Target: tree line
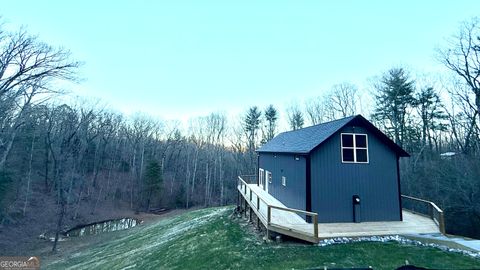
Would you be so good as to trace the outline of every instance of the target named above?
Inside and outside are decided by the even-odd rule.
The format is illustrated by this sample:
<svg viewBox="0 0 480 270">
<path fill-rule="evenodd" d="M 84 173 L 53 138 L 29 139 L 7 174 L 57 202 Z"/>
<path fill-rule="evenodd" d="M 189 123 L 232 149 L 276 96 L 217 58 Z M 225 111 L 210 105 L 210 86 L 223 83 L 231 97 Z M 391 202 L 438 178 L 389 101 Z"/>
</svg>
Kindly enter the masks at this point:
<svg viewBox="0 0 480 270">
<path fill-rule="evenodd" d="M 39 200 L 51 201 L 56 208 L 55 221 L 56 240 L 64 228 L 65 220 L 74 220 L 86 213 L 94 214 L 104 207 L 128 208 L 138 212 L 161 208 L 223 205 L 235 203 L 236 175 L 255 174 L 256 160 L 255 149 L 272 139 L 279 131 L 280 112 L 273 104 L 262 109 L 256 106 L 249 107 L 239 120 L 234 121 L 217 112 L 190 120 L 187 129 L 182 129 L 178 124 L 158 120 L 146 115 L 138 114 L 130 117 L 87 103 L 59 103 L 57 97 L 62 92 L 58 87 L 58 81 L 75 81 L 81 62 L 74 60 L 68 50 L 47 45 L 22 29 L 16 32 L 8 32 L 0 28 L 0 223 L 6 226 L 20 222 L 25 216 L 38 214 Z M 447 232 L 479 237 L 480 211 L 480 131 L 479 127 L 480 93 L 480 20 L 473 18 L 463 24 L 445 48 L 438 50 L 437 57 L 452 74 L 443 80 L 431 80 L 427 83 L 414 79 L 406 68 L 392 68 L 379 75 L 372 86 L 370 95 L 374 101 L 366 116 L 396 142 L 410 153 L 411 157 L 401 162 L 402 193 L 433 200 L 447 212 Z M 360 111 L 358 86 L 345 82 L 336 85 L 319 97 L 310 99 L 302 105 L 295 104 L 287 108 L 284 117 L 292 130 L 356 114 Z"/>
</svg>

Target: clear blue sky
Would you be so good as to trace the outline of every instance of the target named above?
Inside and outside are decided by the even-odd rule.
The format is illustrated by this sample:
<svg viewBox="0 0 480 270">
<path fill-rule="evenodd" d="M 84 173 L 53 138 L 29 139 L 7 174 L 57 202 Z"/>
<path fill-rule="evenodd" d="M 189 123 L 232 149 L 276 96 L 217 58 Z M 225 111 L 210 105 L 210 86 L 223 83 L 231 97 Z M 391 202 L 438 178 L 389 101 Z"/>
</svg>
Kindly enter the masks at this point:
<svg viewBox="0 0 480 270">
<path fill-rule="evenodd" d="M 282 1 L 94 1 L 14 1 L 0 0 L 0 13 L 9 28 L 15 29 L 23 25 L 31 32 L 52 45 L 60 45 L 70 49 L 76 59 L 85 62 L 80 74 L 86 80 L 72 89 L 79 95 L 100 98 L 116 109 L 125 112 L 141 111 L 168 119 L 185 119 L 215 111 L 241 112 L 253 104 L 263 107 L 270 103 L 282 107 L 293 100 L 302 101 L 306 98 L 319 95 L 334 84 L 349 81 L 364 89 L 370 87 L 366 80 L 396 66 L 407 66 L 415 72 L 435 72 L 441 68 L 434 58 L 434 49 L 457 30 L 460 22 L 479 14 L 480 1 Z"/>
</svg>

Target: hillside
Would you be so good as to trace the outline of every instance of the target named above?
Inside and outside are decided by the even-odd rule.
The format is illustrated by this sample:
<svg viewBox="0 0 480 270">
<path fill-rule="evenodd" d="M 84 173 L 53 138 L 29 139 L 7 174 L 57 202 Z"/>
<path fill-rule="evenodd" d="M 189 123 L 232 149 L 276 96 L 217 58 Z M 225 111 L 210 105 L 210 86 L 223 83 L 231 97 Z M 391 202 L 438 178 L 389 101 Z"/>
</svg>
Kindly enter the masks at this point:
<svg viewBox="0 0 480 270">
<path fill-rule="evenodd" d="M 296 243 L 266 243 L 242 220 L 231 218 L 232 207 L 222 207 L 197 210 L 124 231 L 109 233 L 101 243 L 97 242 L 56 258 L 52 257 L 44 259 L 42 264 L 48 269 L 125 269 L 129 268 L 136 269 L 301 269 L 319 267 L 364 267 L 371 266 L 377 269 L 394 269 L 408 262 L 417 266 L 446 269 L 468 269 L 480 267 L 480 260 L 456 253 L 450 253 L 434 248 L 404 245 L 393 242 L 365 242 L 324 246 L 315 246 Z"/>
</svg>

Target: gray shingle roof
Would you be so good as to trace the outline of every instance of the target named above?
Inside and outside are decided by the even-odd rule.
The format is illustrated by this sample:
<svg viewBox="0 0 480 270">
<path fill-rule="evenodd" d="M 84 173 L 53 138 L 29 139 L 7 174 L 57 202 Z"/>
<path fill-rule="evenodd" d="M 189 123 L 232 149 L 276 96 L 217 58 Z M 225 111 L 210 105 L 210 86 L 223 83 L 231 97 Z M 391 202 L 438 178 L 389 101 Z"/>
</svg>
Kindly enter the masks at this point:
<svg viewBox="0 0 480 270">
<path fill-rule="evenodd" d="M 373 132 L 383 141 L 401 156 L 410 156 L 405 151 L 391 140 L 361 115 L 356 115 L 308 127 L 292 131 L 284 132 L 279 134 L 271 140 L 258 149 L 257 152 L 293 153 L 303 154 L 307 154 L 338 131 L 343 127 L 351 122 L 355 122 L 355 124 L 361 124 Z"/>
</svg>

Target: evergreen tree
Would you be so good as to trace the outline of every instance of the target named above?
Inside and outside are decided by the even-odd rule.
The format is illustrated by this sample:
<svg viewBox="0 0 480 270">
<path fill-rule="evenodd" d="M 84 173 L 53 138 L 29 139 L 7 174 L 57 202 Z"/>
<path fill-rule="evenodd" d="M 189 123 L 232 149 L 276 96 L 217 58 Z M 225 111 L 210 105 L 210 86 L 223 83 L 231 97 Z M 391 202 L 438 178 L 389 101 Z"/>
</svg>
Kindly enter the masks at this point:
<svg viewBox="0 0 480 270">
<path fill-rule="evenodd" d="M 145 171 L 145 175 L 144 179 L 145 183 L 145 189 L 147 197 L 146 206 L 147 212 L 150 208 L 151 202 L 153 200 L 154 196 L 158 198 L 158 202 L 160 199 L 163 182 L 162 168 L 158 161 L 153 160 L 148 163 Z"/>
<path fill-rule="evenodd" d="M 288 108 L 287 109 L 288 120 L 290 127 L 292 130 L 296 130 L 302 128 L 304 124 L 304 119 L 303 114 L 298 105 L 299 104 L 294 104 Z"/>
<path fill-rule="evenodd" d="M 248 150 L 252 153 L 255 149 L 255 143 L 257 138 L 257 134 L 260 127 L 261 119 L 261 113 L 257 106 L 250 107 L 246 114 L 244 120 L 244 129 L 247 135 L 248 139 Z"/>
<path fill-rule="evenodd" d="M 292 129 L 292 130 L 296 130 L 302 128 L 304 124 L 304 120 L 303 115 L 301 112 L 298 111 L 293 114 L 291 119 L 290 120 L 290 125 Z"/>
<path fill-rule="evenodd" d="M 429 150 L 432 151 L 433 150 L 432 133 L 438 131 L 442 131 L 446 130 L 446 126 L 442 121 L 446 120 L 447 116 L 444 110 L 439 96 L 435 90 L 431 87 L 422 88 L 416 96 L 415 101 L 415 106 L 421 119 L 422 125 L 422 146 L 429 146 Z"/>
<path fill-rule="evenodd" d="M 266 128 L 266 133 L 264 138 L 263 143 L 265 143 L 271 140 L 275 135 L 276 127 L 277 127 L 278 113 L 276 109 L 275 109 L 273 105 L 269 105 L 266 109 L 264 113 L 265 118 L 267 123 Z"/>
<path fill-rule="evenodd" d="M 404 69 L 400 68 L 394 68 L 385 73 L 382 77 L 379 83 L 375 87 L 378 93 L 375 95 L 376 101 L 376 105 L 374 109 L 373 118 L 384 125 L 386 131 L 392 135 L 396 143 L 402 146 L 407 133 L 407 119 L 408 109 L 411 108 L 414 103 L 414 99 L 413 95 L 414 89 L 414 81 L 409 78 Z"/>
</svg>

